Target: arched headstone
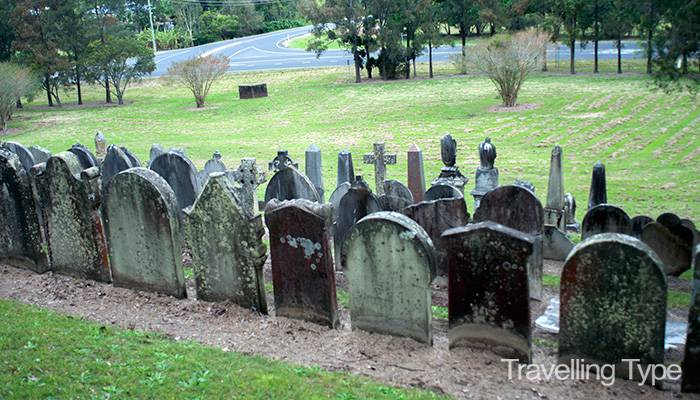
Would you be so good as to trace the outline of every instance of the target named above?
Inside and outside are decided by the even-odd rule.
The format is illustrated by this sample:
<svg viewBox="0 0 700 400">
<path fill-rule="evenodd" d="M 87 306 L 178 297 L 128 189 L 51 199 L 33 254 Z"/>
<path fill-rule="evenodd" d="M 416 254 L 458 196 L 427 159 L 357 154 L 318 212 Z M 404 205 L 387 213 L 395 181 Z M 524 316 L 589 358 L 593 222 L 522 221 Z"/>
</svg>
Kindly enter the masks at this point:
<svg viewBox="0 0 700 400">
<path fill-rule="evenodd" d="M 82 169 L 86 169 L 99 166 L 99 163 L 95 155 L 85 146 L 77 142 L 76 144 L 66 151 L 73 153 L 78 159 Z"/>
<path fill-rule="evenodd" d="M 188 158 L 181 153 L 173 150 L 170 150 L 157 156 L 148 167 L 163 177 L 171 187 L 177 199 L 179 208 L 183 209 L 193 204 L 200 190 L 199 180 L 196 168 Z"/>
<path fill-rule="evenodd" d="M 18 156 L 23 167 L 28 173 L 30 170 L 36 163 L 35 159 L 31 151 L 21 144 L 16 142 L 5 142 L 3 145 L 10 151 Z"/>
<path fill-rule="evenodd" d="M 343 270 L 342 260 L 340 256 L 341 247 L 345 236 L 349 229 L 361 219 L 372 213 L 382 211 L 381 206 L 377 198 L 371 191 L 367 183 L 362 179 L 362 175 L 358 175 L 352 183 L 351 187 L 339 202 L 338 211 L 338 218 L 334 228 L 334 246 L 335 250 L 336 270 Z"/>
<path fill-rule="evenodd" d="M 186 292 L 181 250 L 179 238 L 179 210 L 174 193 L 165 180 L 155 172 L 144 168 L 133 168 L 122 172 L 111 178 L 105 188 L 103 210 L 106 234 L 112 270 L 114 285 L 132 289 L 163 293 L 178 298 L 186 298 Z"/>
<path fill-rule="evenodd" d="M 432 344 L 431 302 L 430 271 L 435 268 L 436 256 L 432 242 L 425 231 L 411 219 L 401 214 L 390 212 L 379 212 L 366 216 L 348 231 L 342 245 L 342 255 L 349 287 L 351 321 L 353 329 L 357 329 L 412 338 L 423 343 Z"/>
<path fill-rule="evenodd" d="M 682 365 L 683 371 L 681 392 L 700 393 L 700 245 L 694 250 L 694 272 L 692 284 L 691 304 L 689 312 L 687 334 L 685 346 L 685 356 Z"/>
<path fill-rule="evenodd" d="M 265 203 L 274 198 L 280 201 L 298 199 L 306 199 L 311 201 L 320 202 L 321 200 L 313 184 L 308 177 L 299 171 L 294 167 L 282 167 L 270 180 L 265 192 Z"/>
<path fill-rule="evenodd" d="M 101 165 L 102 181 L 103 188 L 105 187 L 111 178 L 121 172 L 134 167 L 141 167 L 141 163 L 134 164 L 132 159 L 126 155 L 126 148 L 112 144 L 107 149 L 107 153 Z"/>
<path fill-rule="evenodd" d="M 581 241 L 585 240 L 597 234 L 604 233 L 616 233 L 628 235 L 632 235 L 632 224 L 630 219 L 626 212 L 619 207 L 609 204 L 599 204 L 589 209 L 582 221 Z"/>
<path fill-rule="evenodd" d="M 461 191 L 457 188 L 449 184 L 442 183 L 431 186 L 426 192 L 423 197 L 423 201 L 431 201 L 441 199 L 460 198 L 464 197 Z"/>
</svg>

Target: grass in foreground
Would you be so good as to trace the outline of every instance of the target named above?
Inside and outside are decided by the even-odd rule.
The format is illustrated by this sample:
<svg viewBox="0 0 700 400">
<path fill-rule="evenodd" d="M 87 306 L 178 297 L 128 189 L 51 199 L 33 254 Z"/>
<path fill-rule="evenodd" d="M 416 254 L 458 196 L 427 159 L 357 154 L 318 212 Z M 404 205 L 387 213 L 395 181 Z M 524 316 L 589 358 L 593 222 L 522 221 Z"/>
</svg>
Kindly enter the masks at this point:
<svg viewBox="0 0 700 400">
<path fill-rule="evenodd" d="M 304 367 L 204 346 L 191 342 L 179 342 L 155 333 L 113 328 L 11 301 L 0 300 L 0 315 L 3 321 L 0 327 L 0 353 L 4 354 L 0 367 L 0 398 L 164 398 L 289 399 L 430 399 L 439 397 L 434 393 L 416 389 L 400 389 L 386 386 L 369 379 L 348 374 L 326 372 L 316 366 Z"/>
</svg>

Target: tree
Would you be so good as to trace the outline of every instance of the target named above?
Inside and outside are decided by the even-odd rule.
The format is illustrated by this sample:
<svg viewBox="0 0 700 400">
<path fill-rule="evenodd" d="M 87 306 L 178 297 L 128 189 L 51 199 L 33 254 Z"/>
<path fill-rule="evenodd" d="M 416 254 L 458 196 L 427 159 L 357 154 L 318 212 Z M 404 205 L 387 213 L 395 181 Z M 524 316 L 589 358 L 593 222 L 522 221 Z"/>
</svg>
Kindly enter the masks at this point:
<svg viewBox="0 0 700 400">
<path fill-rule="evenodd" d="M 229 62 L 225 56 L 221 55 L 216 56 L 212 55 L 204 57 L 195 56 L 189 59 L 173 63 L 168 70 L 168 74 L 177 81 L 184 84 L 187 88 L 191 90 L 195 98 L 197 108 L 203 107 L 205 102 L 206 97 L 213 83 L 224 73 L 228 70 Z"/>
<path fill-rule="evenodd" d="M 700 67 L 700 24 L 700 3 L 696 0 L 674 0 L 669 8 L 670 25 L 657 36 L 655 48 L 658 57 L 653 61 L 657 68 L 653 75 L 655 83 L 666 91 L 683 89 L 695 94 L 700 90 L 700 77 L 697 73 L 691 71 L 688 64 L 693 61 L 695 68 Z"/>
<path fill-rule="evenodd" d="M 458 28 L 460 37 L 462 42 L 462 52 L 461 57 L 462 59 L 460 64 L 462 67 L 461 73 L 466 74 L 466 63 L 464 63 L 466 56 L 466 39 L 471 33 L 471 28 L 479 22 L 478 14 L 479 10 L 475 4 L 474 0 L 444 0 L 445 4 L 443 11 L 447 13 L 449 24 Z"/>
<path fill-rule="evenodd" d="M 503 35 L 497 35 L 490 42 L 478 44 L 467 50 L 468 57 L 474 64 L 476 70 L 485 75 L 494 83 L 503 101 L 503 107 L 515 107 L 519 90 L 526 79 L 538 66 L 542 55 L 542 49 L 549 41 L 551 34 L 535 30 L 517 32 L 511 36 Z"/>
<path fill-rule="evenodd" d="M 561 18 L 565 31 L 564 37 L 569 41 L 567 45 L 570 49 L 570 73 L 575 75 L 575 46 L 577 41 L 581 41 L 583 46 L 583 41 L 585 38 L 585 32 L 591 23 L 591 19 L 587 9 L 588 2 L 585 0 L 554 0 L 554 4 L 552 8 L 558 15 Z"/>
<path fill-rule="evenodd" d="M 5 61 L 10 59 L 12 54 L 11 48 L 11 44 L 14 38 L 14 30 L 10 23 L 10 18 L 13 13 L 15 5 L 15 1 L 4 0 L 0 0 L 0 61 Z"/>
<path fill-rule="evenodd" d="M 123 104 L 123 95 L 129 83 L 134 80 L 139 80 L 144 74 L 149 74 L 155 70 L 154 54 L 151 48 L 144 47 L 132 38 L 107 38 L 103 43 L 96 41 L 89 45 L 84 62 L 86 69 L 86 77 L 93 82 L 97 82 L 117 96 L 118 104 Z"/>
<path fill-rule="evenodd" d="M 6 130 L 8 121 L 11 117 L 14 106 L 20 98 L 29 95 L 36 90 L 38 81 L 30 69 L 8 62 L 0 62 L 0 116 L 1 130 Z"/>
</svg>

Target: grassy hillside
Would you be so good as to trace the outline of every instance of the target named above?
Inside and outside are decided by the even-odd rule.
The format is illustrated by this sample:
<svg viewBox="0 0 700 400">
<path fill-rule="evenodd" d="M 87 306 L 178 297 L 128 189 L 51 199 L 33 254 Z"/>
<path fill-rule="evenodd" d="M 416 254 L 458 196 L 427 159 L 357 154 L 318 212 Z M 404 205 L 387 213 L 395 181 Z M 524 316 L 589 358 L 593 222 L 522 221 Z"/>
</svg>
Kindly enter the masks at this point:
<svg viewBox="0 0 700 400">
<path fill-rule="evenodd" d="M 95 131 L 102 130 L 109 142 L 127 146 L 145 162 L 152 143 L 184 148 L 200 170 L 216 149 L 231 170 L 237 166 L 242 157 L 257 156 L 260 167 L 266 167 L 278 149 L 286 149 L 303 171 L 305 149 L 314 141 L 323 151 L 324 177 L 328 197 L 336 182 L 337 153 L 345 148 L 353 152 L 355 167 L 373 187 L 373 166 L 361 165 L 362 153 L 371 151 L 373 141 L 385 141 L 389 151 L 399 153 L 399 165 L 388 167 L 388 178 L 406 181 L 406 152 L 413 142 L 423 149 L 427 184 L 438 175 L 440 167 L 440 138 L 448 132 L 458 141 L 458 167 L 471 179 L 466 188 L 471 190 L 478 161 L 477 146 L 488 135 L 497 148 L 500 183 L 512 183 L 517 179 L 532 181 L 543 203 L 546 195 L 551 146 L 558 143 L 564 148 L 565 190 L 575 195 L 579 208 L 577 215 L 579 222 L 585 213 L 593 163 L 600 161 L 607 165 L 608 202 L 622 206 L 630 215 L 645 214 L 655 217 L 667 209 L 697 221 L 700 209 L 700 177 L 699 100 L 682 93 L 668 95 L 653 88 L 645 75 L 578 75 L 550 74 L 533 76 L 522 89 L 518 102 L 539 104 L 535 109 L 508 113 L 489 112 L 489 107 L 501 103 L 492 84 L 484 77 L 468 76 L 348 85 L 348 68 L 230 73 L 212 88 L 207 104 L 213 108 L 193 111 L 194 99 L 185 88 L 168 85 L 165 79 L 148 79 L 128 90 L 124 99 L 134 104 L 108 108 L 18 111 L 10 127 L 20 127 L 21 131 L 1 137 L 28 145 L 39 144 L 57 153 L 80 141 L 92 148 Z M 268 83 L 269 98 L 238 100 L 237 84 Z M 103 101 L 101 88 L 88 88 L 87 101 Z M 451 64 L 439 65 L 437 73 L 453 73 Z M 76 101 L 68 93 L 63 94 L 65 104 Z"/>
</svg>

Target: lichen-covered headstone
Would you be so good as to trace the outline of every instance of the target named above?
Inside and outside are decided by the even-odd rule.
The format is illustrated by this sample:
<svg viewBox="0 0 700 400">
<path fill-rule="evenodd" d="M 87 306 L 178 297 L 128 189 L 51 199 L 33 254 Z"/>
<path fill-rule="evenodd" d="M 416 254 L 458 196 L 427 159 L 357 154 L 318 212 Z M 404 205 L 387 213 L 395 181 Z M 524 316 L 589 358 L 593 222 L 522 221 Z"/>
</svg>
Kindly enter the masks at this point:
<svg viewBox="0 0 700 400">
<path fill-rule="evenodd" d="M 274 290 L 275 308 L 276 315 L 307 320 L 332 327 L 338 326 L 337 305 L 335 279 L 330 242 L 331 204 L 321 204 L 302 199 L 280 202 L 272 199 L 265 207 L 265 221 L 270 233 L 270 251 Z"/>
<path fill-rule="evenodd" d="M 688 325 L 685 347 L 685 356 L 682 364 L 683 372 L 681 392 L 700 393 L 700 245 L 694 250 L 694 273 L 692 283 L 691 305 L 689 310 Z"/>
<path fill-rule="evenodd" d="M 257 166 L 255 157 L 246 157 L 241 159 L 241 165 L 234 171 L 233 176 L 234 180 L 240 186 L 236 188 L 239 199 L 246 212 L 253 215 L 259 213 L 257 194 L 257 187 L 266 181 L 265 172 Z"/>
<path fill-rule="evenodd" d="M 544 211 L 540 201 L 530 190 L 518 185 L 502 185 L 488 192 L 481 200 L 479 208 L 474 211 L 474 222 L 480 222 L 489 220 L 531 235 L 535 238 L 534 250 L 528 261 L 528 275 L 530 279 L 530 296 L 535 299 L 541 299 L 542 293 L 543 247 L 544 219 Z"/>
<path fill-rule="evenodd" d="M 43 249 L 39 217 L 37 213 L 36 204 L 31 185 L 29 175 L 22 165 L 18 156 L 0 147 L 0 214 L 2 218 L 0 225 L 0 262 L 24 267 L 38 273 L 44 273 L 50 269 L 47 256 Z"/>
<path fill-rule="evenodd" d="M 16 142 L 3 142 L 2 146 L 18 156 L 22 165 L 25 170 L 29 173 L 30 170 L 36 163 L 35 159 L 31 151 L 21 144 Z"/>
<path fill-rule="evenodd" d="M 470 216 L 464 198 L 453 198 L 439 199 L 431 201 L 422 201 L 401 210 L 401 213 L 407 216 L 415 221 L 427 232 L 436 248 L 437 258 L 437 267 L 435 271 L 431 271 L 431 275 L 434 279 L 437 275 L 443 276 L 447 276 L 448 271 L 447 262 L 447 252 L 442 243 L 441 236 L 444 231 L 450 229 L 465 226 L 469 223 Z"/>
<path fill-rule="evenodd" d="M 162 176 L 171 187 L 177 199 L 179 208 L 183 209 L 193 204 L 200 190 L 200 182 L 197 171 L 191 161 L 183 154 L 172 149 L 159 155 L 151 161 L 149 168 Z"/>
<path fill-rule="evenodd" d="M 337 270 L 343 270 L 342 260 L 340 256 L 341 247 L 345 236 L 349 229 L 361 219 L 372 213 L 382 211 L 381 206 L 377 198 L 372 192 L 367 183 L 363 180 L 362 175 L 357 175 L 352 183 L 350 188 L 346 194 L 341 198 L 338 208 L 338 218 L 333 230 L 336 266 Z"/>
<path fill-rule="evenodd" d="M 91 279 L 104 282 L 110 282 L 111 278 L 102 223 L 99 212 L 99 186 L 93 183 L 99 180 L 99 170 L 95 167 L 83 171 L 78 157 L 71 152 L 62 152 L 50 158 L 45 165 L 45 169 L 35 176 L 35 182 L 44 223 L 46 239 L 48 243 L 51 268 L 56 273 Z"/>
<path fill-rule="evenodd" d="M 448 334 L 450 347 L 477 342 L 497 346 L 504 346 L 511 349 L 514 356 L 524 363 L 531 363 L 529 283 L 527 272 L 527 260 L 532 253 L 535 240 L 533 236 L 491 221 L 485 221 L 470 226 L 447 230 L 442 237 L 449 254 L 448 300 L 449 323 Z"/>
<path fill-rule="evenodd" d="M 622 377 L 629 377 L 629 363 L 621 360 L 628 359 L 639 359 L 640 366 L 644 371 L 648 365 L 664 363 L 664 342 L 666 318 L 667 286 L 661 262 L 651 249 L 640 241 L 629 236 L 617 234 L 600 234 L 578 245 L 566 260 L 561 277 L 561 292 L 559 346 L 559 363 L 569 365 L 572 359 L 583 359 L 587 364 L 616 364 L 616 373 Z M 639 371 L 635 365 L 634 374 L 638 379 Z"/>
<path fill-rule="evenodd" d="M 105 229 L 112 269 L 113 281 L 116 286 L 165 294 L 180 298 L 186 297 L 185 283 L 179 234 L 179 210 L 174 193 L 165 180 L 155 172 L 144 168 L 132 168 L 115 175 L 105 187 L 103 210 Z"/>
<path fill-rule="evenodd" d="M 107 154 L 107 140 L 105 136 L 101 131 L 97 131 L 97 132 L 94 139 L 95 145 L 96 156 L 99 157 L 105 157 Z"/>
<path fill-rule="evenodd" d="M 401 214 L 390 212 L 379 212 L 366 216 L 348 231 L 342 246 L 342 256 L 349 287 L 351 323 L 353 328 L 386 334 L 409 337 L 423 343 L 432 344 L 432 340 L 430 271 L 435 269 L 436 256 L 432 242 L 425 231 L 411 219 Z"/>
<path fill-rule="evenodd" d="M 263 268 L 266 258 L 266 247 L 262 240 L 264 229 L 261 215 L 249 213 L 241 204 L 232 185 L 222 173 L 212 173 L 205 186 L 193 206 L 184 210 L 185 218 L 186 246 L 191 252 L 198 298 L 207 301 L 231 301 L 243 307 L 254 309 L 262 313 L 267 313 L 267 303 L 264 284 Z"/>
<path fill-rule="evenodd" d="M 616 233 L 628 235 L 632 235 L 632 224 L 630 218 L 624 210 L 616 206 L 609 204 L 600 204 L 588 210 L 582 221 L 581 240 L 585 240 L 597 234 L 604 233 Z"/>
<path fill-rule="evenodd" d="M 36 164 L 45 163 L 52 156 L 52 152 L 42 147 L 37 145 L 32 145 L 29 149 L 33 156 Z"/>
<path fill-rule="evenodd" d="M 413 196 L 407 186 L 396 180 L 384 180 L 382 184 L 384 189 L 384 194 L 378 197 L 381 206 L 384 211 L 392 211 L 399 212 L 404 208 L 413 204 Z"/>
</svg>

